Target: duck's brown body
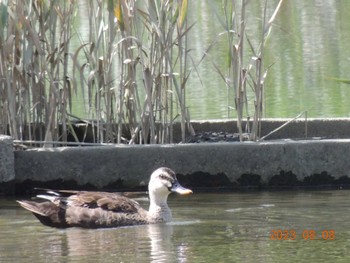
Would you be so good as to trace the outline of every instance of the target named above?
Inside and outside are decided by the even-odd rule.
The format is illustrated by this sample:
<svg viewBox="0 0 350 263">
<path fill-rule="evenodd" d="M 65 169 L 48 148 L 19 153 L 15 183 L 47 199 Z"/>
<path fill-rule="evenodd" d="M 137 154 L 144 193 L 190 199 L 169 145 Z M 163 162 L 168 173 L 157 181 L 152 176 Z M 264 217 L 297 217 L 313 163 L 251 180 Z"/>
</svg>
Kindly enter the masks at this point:
<svg viewBox="0 0 350 263">
<path fill-rule="evenodd" d="M 146 210 L 141 207 L 137 202 L 124 196 L 106 192 L 72 192 L 72 195 L 68 197 L 51 197 L 52 201 L 43 202 L 25 201 L 18 201 L 23 207 L 30 211 L 45 225 L 62 228 L 78 226 L 88 228 L 110 227 L 142 224 L 153 223 Z M 68 190 L 62 193 L 67 194 Z"/>
<path fill-rule="evenodd" d="M 142 208 L 139 203 L 122 195 L 113 193 L 105 192 L 73 191 L 57 191 L 47 190 L 46 195 L 38 195 L 39 198 L 50 200 L 45 202 L 25 201 L 17 201 L 21 206 L 30 211 L 45 225 L 58 228 L 75 227 L 93 228 L 112 227 L 146 224 L 161 222 L 167 222 L 171 220 L 171 212 L 167 204 L 167 198 L 170 192 L 177 192 L 181 194 L 189 194 L 193 192 L 180 186 L 173 171 L 168 168 L 163 168 L 158 169 L 152 173 L 149 185 L 150 205 L 149 211 Z"/>
</svg>

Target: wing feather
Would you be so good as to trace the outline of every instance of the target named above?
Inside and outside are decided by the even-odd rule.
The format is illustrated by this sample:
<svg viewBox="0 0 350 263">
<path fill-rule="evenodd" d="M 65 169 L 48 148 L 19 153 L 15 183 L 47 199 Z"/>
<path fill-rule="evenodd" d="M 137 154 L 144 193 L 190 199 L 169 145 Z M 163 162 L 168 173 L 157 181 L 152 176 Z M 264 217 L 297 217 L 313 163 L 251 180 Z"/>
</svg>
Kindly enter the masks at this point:
<svg viewBox="0 0 350 263">
<path fill-rule="evenodd" d="M 70 206 L 74 206 L 85 207 L 93 209 L 98 207 L 108 211 L 128 213 L 136 213 L 140 207 L 139 203 L 135 201 L 124 196 L 112 193 L 104 192 L 79 192 L 74 195 L 68 197 L 67 201 Z"/>
</svg>

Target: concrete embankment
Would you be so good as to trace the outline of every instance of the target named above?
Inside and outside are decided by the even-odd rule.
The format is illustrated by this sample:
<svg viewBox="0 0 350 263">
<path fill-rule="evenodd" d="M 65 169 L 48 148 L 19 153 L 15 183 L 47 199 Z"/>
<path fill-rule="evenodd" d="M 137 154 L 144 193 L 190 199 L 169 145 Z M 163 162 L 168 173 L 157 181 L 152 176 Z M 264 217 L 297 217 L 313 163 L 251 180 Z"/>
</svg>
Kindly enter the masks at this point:
<svg viewBox="0 0 350 263">
<path fill-rule="evenodd" d="M 334 139 L 279 140 L 256 142 L 244 142 L 156 145 L 129 146 L 123 145 L 84 147 L 62 147 L 45 149 L 41 148 L 22 151 L 13 151 L 12 140 L 9 136 L 0 136 L 0 190 L 2 194 L 25 194 L 35 187 L 82 189 L 106 189 L 110 190 L 127 189 L 145 189 L 151 172 L 161 166 L 166 166 L 175 170 L 181 183 L 192 188 L 231 188 L 236 189 L 256 188 L 314 186 L 350 186 L 350 139 L 345 138 L 350 129 L 346 133 L 343 129 L 338 131 L 343 133 L 342 139 Z M 308 136 L 320 136 L 317 132 Z"/>
</svg>

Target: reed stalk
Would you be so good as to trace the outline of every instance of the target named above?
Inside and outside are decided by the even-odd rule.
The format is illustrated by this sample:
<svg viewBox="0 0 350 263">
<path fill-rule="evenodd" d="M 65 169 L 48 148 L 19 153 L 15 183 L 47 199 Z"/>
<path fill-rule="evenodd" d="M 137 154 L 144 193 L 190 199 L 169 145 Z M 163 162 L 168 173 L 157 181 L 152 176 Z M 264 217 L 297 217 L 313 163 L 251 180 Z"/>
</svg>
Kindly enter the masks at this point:
<svg viewBox="0 0 350 263">
<path fill-rule="evenodd" d="M 38 1 L 10 0 L 5 3 L 0 3 L 2 24 L 0 37 L 1 53 L 0 88 L 2 95 L 1 107 L 7 109 L 7 114 L 2 114 L 0 118 L 6 121 L 2 122 L 3 129 L 7 126 L 12 137 L 16 139 L 41 139 L 43 135 L 46 140 L 66 140 L 67 134 L 66 113 L 71 103 L 71 87 L 68 77 L 68 64 L 69 42 L 71 35 L 72 20 L 74 19 L 74 11 L 75 1 Z M 58 128 L 58 123 L 63 123 L 61 132 Z"/>
<path fill-rule="evenodd" d="M 132 136 L 130 143 L 144 143 L 148 141 L 152 143 L 167 143 L 172 142 L 172 126 L 175 119 L 174 106 L 179 108 L 176 116 L 181 115 L 181 126 L 185 127 L 190 122 L 186 111 L 185 90 L 186 79 L 188 75 L 187 62 L 184 58 L 188 55 L 186 41 L 187 32 L 191 29 L 186 25 L 187 0 L 179 1 L 150 1 L 146 3 L 140 3 L 132 8 L 128 5 L 119 3 L 116 14 L 121 35 L 119 58 L 123 64 L 120 77 L 121 81 L 120 92 L 127 106 L 125 107 L 127 120 Z M 142 73 L 142 83 L 137 81 L 137 72 Z M 185 128 L 182 128 L 182 139 L 185 140 Z M 141 92 L 145 95 L 144 99 L 138 99 Z M 130 14 L 130 10 L 135 10 L 129 18 L 124 14 Z"/>
<path fill-rule="evenodd" d="M 82 1 L 36 0 L 9 0 L 0 2 L 0 128 L 1 133 L 10 134 L 15 140 L 44 141 L 45 147 L 53 146 L 54 141 L 67 141 L 69 136 L 79 140 L 74 130 L 74 123 L 76 119 L 92 127 L 94 143 L 122 143 L 125 126 L 131 135 L 130 143 L 168 143 L 173 141 L 172 126 L 179 116 L 182 127 L 182 139 L 185 140 L 186 127 L 190 127 L 185 95 L 186 84 L 189 74 L 187 58 L 188 54 L 186 38 L 191 26 L 187 26 L 187 0 L 169 1 L 161 1 L 151 0 L 138 2 L 134 0 Z M 80 32 L 75 24 L 79 4 L 83 4 L 87 10 L 88 31 L 84 33 Z M 81 102 L 86 108 L 89 117 L 72 118 L 76 97 L 81 97 Z M 80 39 L 80 45 L 74 47 L 72 39 Z"/>
<path fill-rule="evenodd" d="M 89 1 L 31 0 L 8 0 L 0 2 L 0 132 L 10 134 L 15 140 L 42 141 L 67 141 L 69 136 L 78 141 L 74 128 L 73 110 L 77 97 L 81 97 L 80 102 L 87 108 L 87 116 L 80 116 L 78 120 L 92 127 L 94 142 L 101 143 L 123 143 L 125 130 L 130 134 L 129 143 L 173 143 L 173 124 L 176 120 L 181 123 L 182 141 L 185 142 L 186 133 L 193 133 L 186 103 L 186 85 L 191 73 L 189 62 L 188 34 L 193 26 L 187 22 L 188 0 L 164 1 L 151 0 L 145 1 L 125 0 Z M 245 130 L 242 126 L 244 117 L 250 118 L 248 95 L 253 91 L 254 103 L 251 130 L 249 126 L 249 139 L 256 140 L 259 136 L 260 123 L 264 101 L 264 82 L 267 72 L 264 63 L 264 47 L 274 20 L 283 1 L 280 0 L 272 16 L 268 19 L 267 11 L 267 0 L 265 2 L 261 34 L 258 47 L 253 45 L 246 31 L 248 1 L 242 0 L 238 10 L 235 1 L 224 0 L 223 4 L 224 10 L 224 18 L 219 18 L 227 37 L 229 60 L 226 74 L 215 67 L 225 81 L 228 90 L 233 90 L 235 107 L 237 114 L 237 125 L 242 141 Z M 83 34 L 78 29 L 76 20 L 78 5 L 84 3 L 88 14 L 88 31 Z M 74 47 L 72 39 L 79 39 L 81 43 Z M 54 145 L 49 143 L 43 143 L 46 147 Z"/>
<path fill-rule="evenodd" d="M 224 29 L 224 34 L 220 33 L 217 37 L 227 36 L 228 56 L 229 60 L 226 74 L 213 62 L 216 70 L 225 82 L 228 91 L 233 89 L 234 97 L 234 102 L 237 120 L 237 128 L 241 142 L 247 138 L 243 133 L 248 133 L 249 140 L 257 140 L 260 135 L 260 126 L 263 113 L 264 99 L 264 83 L 267 73 L 269 67 L 265 68 L 264 63 L 264 49 L 274 21 L 283 1 L 284 0 L 280 0 L 270 18 L 267 17 L 267 4 L 268 0 L 265 0 L 263 9 L 261 34 L 258 39 L 258 47 L 254 46 L 246 30 L 246 26 L 248 21 L 246 14 L 249 4 L 249 0 L 241 0 L 239 5 L 236 1 L 231 1 L 223 0 L 223 6 L 224 17 L 220 16 L 219 12 L 215 8 L 214 4 L 211 4 L 214 10 L 220 23 Z M 253 114 L 251 128 L 249 123 L 251 118 L 249 111 L 251 107 L 248 98 L 252 94 L 254 98 L 253 107 Z M 243 127 L 244 118 L 247 118 L 247 126 Z M 209 49 L 217 42 L 213 42 Z"/>
</svg>

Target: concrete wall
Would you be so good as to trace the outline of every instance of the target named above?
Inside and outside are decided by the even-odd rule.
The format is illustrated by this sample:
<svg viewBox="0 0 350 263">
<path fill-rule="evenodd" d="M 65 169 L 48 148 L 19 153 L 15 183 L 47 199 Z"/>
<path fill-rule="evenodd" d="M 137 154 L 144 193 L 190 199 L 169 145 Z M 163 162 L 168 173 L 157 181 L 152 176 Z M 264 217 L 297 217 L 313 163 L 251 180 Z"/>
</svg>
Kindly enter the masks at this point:
<svg viewBox="0 0 350 263">
<path fill-rule="evenodd" d="M 3 182 L 7 182 L 11 181 L 15 179 L 14 164 L 14 156 L 12 142 L 13 142 L 11 137 L 10 136 L 0 135 L 0 183 Z"/>
<path fill-rule="evenodd" d="M 0 194 L 13 194 L 14 192 L 15 171 L 14 170 L 14 161 L 13 142 L 11 137 L 3 135 L 0 135 Z"/>
<path fill-rule="evenodd" d="M 97 189 L 138 189 L 143 188 L 147 185 L 150 173 L 155 169 L 161 166 L 167 166 L 175 170 L 180 180 L 184 185 L 197 188 L 204 187 L 250 188 L 315 186 L 326 185 L 346 186 L 350 184 L 350 164 L 349 160 L 350 148 L 350 139 L 296 140 L 284 140 L 257 142 L 210 143 L 192 144 L 156 145 L 131 146 L 125 145 L 90 147 L 67 147 L 43 149 L 34 149 L 23 151 L 12 151 L 12 138 L 0 136 L 0 185 L 3 193 L 9 192 L 7 188 L 14 185 L 16 194 L 25 193 L 34 187 Z"/>
<path fill-rule="evenodd" d="M 136 188 L 147 185 L 150 173 L 159 166 L 166 166 L 172 168 L 179 174 L 181 179 L 187 186 L 202 187 L 212 186 L 223 187 L 249 187 L 294 186 L 309 185 L 310 181 L 315 180 L 311 185 L 335 184 L 348 184 L 350 165 L 348 158 L 350 151 L 350 139 L 340 140 L 302 141 L 231 143 L 193 144 L 166 145 L 86 147 L 42 149 L 15 152 L 15 170 L 17 183 L 40 182 L 54 182 L 59 185 L 64 182 L 74 182 L 78 185 L 101 189 L 106 188 Z"/>
</svg>

